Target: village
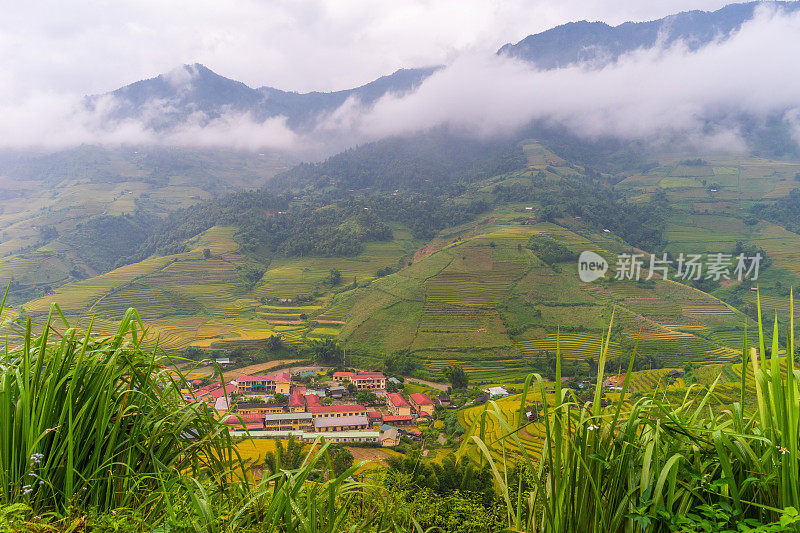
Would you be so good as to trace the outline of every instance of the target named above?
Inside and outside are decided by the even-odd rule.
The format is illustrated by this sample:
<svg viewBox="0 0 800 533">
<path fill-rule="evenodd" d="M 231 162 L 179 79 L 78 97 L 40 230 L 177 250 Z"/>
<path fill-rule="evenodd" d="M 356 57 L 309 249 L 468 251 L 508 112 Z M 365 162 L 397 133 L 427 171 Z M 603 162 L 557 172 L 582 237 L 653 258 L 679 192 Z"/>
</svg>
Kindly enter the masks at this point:
<svg viewBox="0 0 800 533">
<path fill-rule="evenodd" d="M 424 441 L 427 428 L 440 427 L 446 412 L 465 407 L 480 405 L 518 392 L 515 388 L 499 386 L 456 391 L 428 388 L 423 392 L 407 391 L 403 376 L 387 377 L 383 372 L 358 370 L 346 371 L 325 367 L 305 368 L 300 367 L 267 374 L 243 375 L 224 384 L 219 380 L 205 384 L 200 380 L 190 380 L 182 393 L 187 402 L 198 403 L 217 413 L 234 437 L 277 439 L 294 438 L 310 444 L 322 436 L 326 441 L 350 446 L 395 447 L 404 442 L 425 447 Z M 562 378 L 562 386 L 571 388 L 580 395 L 594 385 L 590 381 Z M 605 390 L 612 393 L 621 390 L 625 375 L 608 375 L 602 385 Z M 531 397 L 525 412 L 528 421 L 535 421 L 540 417 L 541 403 Z M 553 394 L 553 386 L 547 386 L 546 393 Z M 217 360 L 228 365 L 228 360 Z M 609 405 L 603 397 L 603 405 Z"/>
<path fill-rule="evenodd" d="M 224 423 L 229 426 L 233 436 L 250 436 L 254 438 L 297 438 L 311 443 L 322 435 L 329 442 L 352 444 L 369 444 L 389 447 L 398 445 L 402 436 L 418 442 L 422 437 L 421 425 L 426 426 L 431 422 L 436 406 L 446 409 L 452 407 L 448 394 L 440 394 L 433 399 L 427 394 L 420 392 L 405 395 L 400 392 L 387 392 L 387 378 L 382 372 L 355 372 L 337 371 L 330 375 L 308 371 L 300 373 L 278 372 L 274 374 L 246 375 L 224 385 L 219 381 L 183 392 L 185 400 L 192 402 L 201 402 L 220 413 L 231 413 L 224 418 Z M 394 378 L 389 378 L 395 386 L 400 382 Z"/>
</svg>

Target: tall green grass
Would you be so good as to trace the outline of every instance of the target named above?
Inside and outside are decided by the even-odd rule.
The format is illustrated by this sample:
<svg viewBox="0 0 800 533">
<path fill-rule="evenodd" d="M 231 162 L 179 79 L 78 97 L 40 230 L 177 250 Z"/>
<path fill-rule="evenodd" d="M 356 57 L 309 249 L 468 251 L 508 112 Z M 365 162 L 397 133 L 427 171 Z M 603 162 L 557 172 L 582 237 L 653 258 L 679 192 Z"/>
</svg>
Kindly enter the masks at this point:
<svg viewBox="0 0 800 533">
<path fill-rule="evenodd" d="M 183 401 L 179 392 L 183 384 L 162 366 L 157 348 L 145 348 L 142 325 L 133 309 L 126 313 L 115 335 L 99 339 L 91 337 L 91 324 L 85 333 L 70 326 L 55 305 L 39 335 L 34 335 L 30 318 L 20 338 L 10 340 L 18 346 L 0 354 L 0 503 L 23 501 L 32 508 L 62 511 L 71 506 L 92 507 L 100 510 L 151 504 L 154 498 L 161 498 L 163 484 L 184 475 L 225 481 L 221 476 L 229 475 L 235 458 L 226 429 L 203 408 L 198 408 Z"/>
<path fill-rule="evenodd" d="M 328 532 L 394 529 L 391 517 L 375 515 L 355 526 L 344 524 L 351 506 L 364 488 L 350 478 L 361 463 L 335 476 L 327 442 L 316 442 L 299 468 L 284 470 L 255 481 L 249 477 L 225 426 L 203 404 L 186 404 L 179 391 L 187 386 L 183 378 L 168 368 L 169 359 L 146 339 L 145 331 L 135 310 L 128 310 L 115 335 L 94 339 L 90 327 L 82 333 L 68 324 L 56 305 L 37 335 L 29 318 L 19 338 L 10 339 L 0 358 L 0 531 L 17 517 L 12 530 L 25 529 L 37 515 L 48 516 L 57 529 L 72 530 L 71 517 L 88 515 L 105 517 L 134 516 L 137 530 L 160 531 L 243 531 Z M 41 531 L 34 523 L 29 530 Z"/>
<path fill-rule="evenodd" d="M 549 406 L 541 377 L 532 374 L 526 381 L 520 405 L 521 414 L 534 387 L 538 383 L 545 411 L 542 419 L 547 439 L 540 457 L 525 456 L 523 462 L 530 474 L 526 483 L 509 484 L 510 461 L 495 462 L 481 436 L 472 437 L 493 469 L 495 480 L 506 505 L 509 530 L 535 532 L 800 531 L 800 458 L 798 447 L 800 436 L 800 376 L 791 357 L 786 358 L 783 372 L 778 355 L 779 329 L 776 317 L 770 359 L 767 355 L 764 331 L 760 326 L 758 347 L 749 350 L 756 388 L 755 403 L 745 406 L 745 376 L 741 382 L 741 398 L 730 406 L 715 395 L 716 381 L 703 391 L 691 386 L 679 402 L 665 397 L 644 397 L 629 404 L 628 381 L 635 357 L 633 353 L 618 403 L 601 409 L 603 371 L 611 329 L 600 354 L 599 372 L 592 405 L 581 405 L 570 391 L 561 387 L 560 352 L 556 372 L 555 404 Z M 506 429 L 502 442 L 519 440 L 519 428 L 509 427 L 496 405 L 489 410 Z M 792 318 L 785 333 L 787 353 L 794 354 L 794 326 Z M 525 447 L 517 441 L 517 447 L 525 453 Z M 790 295 L 790 317 L 794 300 Z"/>
</svg>

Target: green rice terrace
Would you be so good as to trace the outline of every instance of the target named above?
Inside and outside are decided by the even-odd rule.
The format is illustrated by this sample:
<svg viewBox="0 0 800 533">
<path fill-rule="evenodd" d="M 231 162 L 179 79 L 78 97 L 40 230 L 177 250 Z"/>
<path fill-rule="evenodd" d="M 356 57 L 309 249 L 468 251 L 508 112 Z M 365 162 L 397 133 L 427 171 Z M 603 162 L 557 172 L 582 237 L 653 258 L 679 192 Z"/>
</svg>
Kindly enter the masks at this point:
<svg viewBox="0 0 800 533">
<path fill-rule="evenodd" d="M 528 244 L 539 236 L 549 237 L 574 255 L 586 250 L 598 252 L 613 266 L 615 255 L 633 250 L 619 235 L 575 216 L 557 216 L 541 222 L 537 200 L 518 202 L 505 199 L 504 190 L 553 189 L 585 171 L 535 143 L 524 144 L 526 168 L 470 184 L 459 199 L 490 201 L 495 207 L 466 223 L 449 227 L 427 240 L 416 237 L 402 223 L 392 223 L 390 240 L 369 242 L 356 255 L 287 257 L 242 248 L 237 226 L 214 226 L 186 240 L 180 253 L 153 256 L 81 281 L 54 284 L 48 295 L 19 304 L 20 316 L 42 317 L 56 301 L 70 320 L 93 316 L 96 331 L 110 331 L 129 306 L 136 308 L 163 348 L 177 352 L 190 346 L 223 352 L 236 344 L 258 342 L 278 334 L 290 346 L 331 338 L 365 362 L 380 360 L 385 354 L 407 349 L 422 364 L 414 371 L 420 378 L 441 379 L 441 369 L 459 363 L 477 383 L 517 382 L 554 355 L 556 334 L 560 329 L 561 352 L 568 370 L 584 367 L 597 351 L 603 326 L 614 308 L 619 318 L 608 356 L 623 360 L 635 344 L 654 368 L 682 367 L 685 363 L 730 363 L 740 358 L 744 323 L 752 324 L 755 293 L 749 287 L 760 286 L 763 308 L 786 314 L 786 291 L 798 278 L 800 236 L 755 215 L 750 207 L 788 192 L 800 165 L 762 160 L 702 160 L 702 164 L 662 161 L 659 167 L 625 178 L 615 186 L 635 204 L 667 202 L 673 207 L 663 215 L 663 248 L 668 254 L 733 252 L 737 245 L 763 250 L 769 262 L 756 283 L 719 283 L 702 286 L 676 280 L 613 280 L 613 272 L 594 284 L 579 281 L 576 260 L 542 260 Z M 10 256 L 16 277 L 43 271 L 18 256 Z M 337 283 L 329 283 L 330 272 L 337 272 Z"/>
</svg>

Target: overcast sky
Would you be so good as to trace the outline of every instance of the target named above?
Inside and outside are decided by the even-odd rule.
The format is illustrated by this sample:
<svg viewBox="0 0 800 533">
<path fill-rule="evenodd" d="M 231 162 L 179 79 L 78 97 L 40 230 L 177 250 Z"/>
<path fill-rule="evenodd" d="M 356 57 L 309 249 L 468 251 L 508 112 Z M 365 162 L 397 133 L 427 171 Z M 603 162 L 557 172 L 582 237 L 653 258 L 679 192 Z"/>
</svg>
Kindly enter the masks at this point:
<svg viewBox="0 0 800 533">
<path fill-rule="evenodd" d="M 0 98 L 8 103 L 25 101 L 37 93 L 78 95 L 106 92 L 123 85 L 167 71 L 180 64 L 200 62 L 219 73 L 254 86 L 268 85 L 291 90 L 332 90 L 353 87 L 400 68 L 444 63 L 463 53 L 487 51 L 565 22 L 586 19 L 618 24 L 630 20 L 647 20 L 690 9 L 714 10 L 728 3 L 722 0 L 266 0 L 119 0 L 91 1 L 33 0 L 6 5 L 0 18 Z"/>
</svg>

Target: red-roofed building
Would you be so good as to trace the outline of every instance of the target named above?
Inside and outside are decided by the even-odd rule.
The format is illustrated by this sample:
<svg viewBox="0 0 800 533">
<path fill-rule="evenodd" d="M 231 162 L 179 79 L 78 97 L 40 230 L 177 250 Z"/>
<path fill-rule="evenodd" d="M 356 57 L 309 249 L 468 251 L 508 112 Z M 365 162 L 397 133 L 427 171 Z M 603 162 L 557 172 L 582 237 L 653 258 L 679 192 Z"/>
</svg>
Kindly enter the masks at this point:
<svg viewBox="0 0 800 533">
<path fill-rule="evenodd" d="M 349 416 L 366 416 L 367 412 L 366 408 L 362 405 L 356 404 L 350 405 L 337 405 L 327 406 L 309 407 L 309 409 L 315 419 L 320 418 L 342 417 Z"/>
<path fill-rule="evenodd" d="M 362 372 L 358 373 L 348 372 L 335 372 L 333 376 L 334 381 L 341 383 L 348 380 L 354 384 L 357 390 L 385 390 L 386 378 L 381 372 Z"/>
<path fill-rule="evenodd" d="M 237 386 L 232 384 L 227 384 L 224 388 L 220 386 L 210 391 L 207 396 L 209 402 L 210 401 L 215 400 L 225 395 L 225 394 L 229 395 L 233 394 L 237 392 Z"/>
<path fill-rule="evenodd" d="M 432 416 L 426 411 L 422 410 L 418 412 L 418 417 L 421 419 L 426 418 L 428 419 Z"/>
<path fill-rule="evenodd" d="M 295 388 L 289 397 L 289 401 L 288 406 L 290 412 L 305 412 L 306 408 L 306 403 L 305 398 L 301 391 Z"/>
<path fill-rule="evenodd" d="M 280 373 L 276 375 L 271 374 L 261 375 L 249 375 L 240 377 L 237 381 L 238 391 L 243 394 L 250 393 L 258 393 L 275 394 L 273 393 L 289 394 L 291 385 L 291 375 L 287 373 Z"/>
<path fill-rule="evenodd" d="M 434 402 L 427 396 L 423 393 L 414 393 L 410 395 L 409 401 L 412 407 L 418 412 L 425 410 L 433 411 Z"/>
<path fill-rule="evenodd" d="M 315 394 L 308 394 L 304 396 L 304 398 L 308 409 L 311 409 L 313 407 L 321 407 L 322 405 L 320 398 Z"/>
<path fill-rule="evenodd" d="M 211 390 L 221 387 L 222 384 L 221 381 L 216 381 L 210 384 L 200 387 L 193 391 L 193 395 L 197 400 L 201 400 L 206 399 Z"/>
<path fill-rule="evenodd" d="M 368 418 L 371 425 L 374 424 L 382 424 L 383 422 L 383 416 L 380 412 L 376 411 L 369 411 L 367 414 L 367 418 Z"/>
<path fill-rule="evenodd" d="M 389 393 L 387 399 L 387 406 L 391 415 L 398 416 L 411 415 L 411 407 L 405 399 L 400 393 Z"/>
<path fill-rule="evenodd" d="M 391 416 L 384 416 L 383 419 L 384 424 L 394 425 L 397 426 L 408 425 L 412 423 L 412 415 L 393 415 Z"/>
<path fill-rule="evenodd" d="M 235 426 L 235 429 L 240 429 L 244 428 L 249 430 L 258 429 L 264 429 L 264 422 L 265 416 L 261 414 L 252 414 L 248 415 L 240 415 L 242 416 L 231 415 L 224 420 L 225 425 Z"/>
</svg>

